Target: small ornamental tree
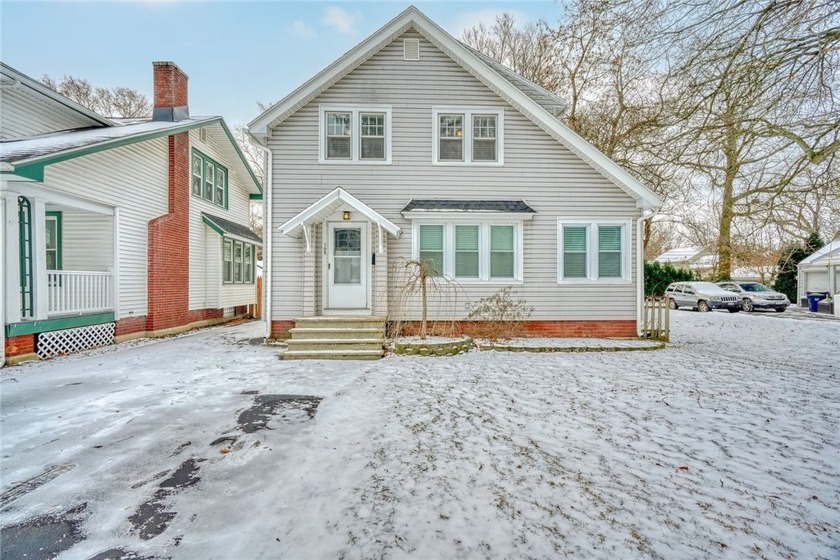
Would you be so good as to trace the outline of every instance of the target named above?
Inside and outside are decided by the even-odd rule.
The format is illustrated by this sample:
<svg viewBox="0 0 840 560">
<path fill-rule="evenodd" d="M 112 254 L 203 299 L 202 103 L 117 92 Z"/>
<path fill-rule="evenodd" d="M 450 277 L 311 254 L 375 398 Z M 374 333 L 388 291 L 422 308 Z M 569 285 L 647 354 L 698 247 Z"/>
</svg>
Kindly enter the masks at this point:
<svg viewBox="0 0 840 560">
<path fill-rule="evenodd" d="M 798 269 L 797 265 L 803 260 L 825 245 L 818 233 L 811 233 L 807 239 L 802 243 L 788 245 L 785 249 L 783 249 L 778 262 L 779 271 L 773 286 L 775 290 L 786 295 L 791 302 L 797 303 L 798 287 L 797 289 Z"/>
</svg>

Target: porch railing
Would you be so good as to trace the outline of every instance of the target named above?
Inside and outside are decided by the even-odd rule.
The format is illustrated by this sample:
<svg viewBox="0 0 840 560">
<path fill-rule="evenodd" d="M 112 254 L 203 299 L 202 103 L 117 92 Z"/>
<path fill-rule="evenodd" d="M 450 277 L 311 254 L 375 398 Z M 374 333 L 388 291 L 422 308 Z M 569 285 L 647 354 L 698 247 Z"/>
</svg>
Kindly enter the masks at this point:
<svg viewBox="0 0 840 560">
<path fill-rule="evenodd" d="M 113 309 L 113 276 L 111 272 L 71 271 L 60 270 L 62 271 L 47 271 L 49 300 L 48 315 L 55 315 L 98 312 L 109 311 Z"/>
</svg>

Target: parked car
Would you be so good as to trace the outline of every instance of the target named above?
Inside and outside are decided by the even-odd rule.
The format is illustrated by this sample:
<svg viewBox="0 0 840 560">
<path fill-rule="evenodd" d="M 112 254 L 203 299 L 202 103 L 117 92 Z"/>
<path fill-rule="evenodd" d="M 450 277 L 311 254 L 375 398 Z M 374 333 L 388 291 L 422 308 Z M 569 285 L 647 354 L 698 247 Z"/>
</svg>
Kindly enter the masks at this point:
<svg viewBox="0 0 840 560">
<path fill-rule="evenodd" d="M 725 309 L 731 313 L 742 311 L 742 300 L 740 296 L 734 294 L 711 282 L 693 281 L 672 283 L 666 288 L 665 295 L 668 299 L 670 309 L 676 309 L 683 307 L 689 307 L 704 313 L 714 309 Z"/>
<path fill-rule="evenodd" d="M 718 283 L 722 288 L 738 295 L 742 300 L 742 306 L 744 311 L 751 312 L 757 309 L 773 309 L 777 312 L 784 312 L 790 304 L 790 302 L 786 295 L 775 291 L 768 287 L 758 282 L 734 282 L 731 281 Z"/>
</svg>

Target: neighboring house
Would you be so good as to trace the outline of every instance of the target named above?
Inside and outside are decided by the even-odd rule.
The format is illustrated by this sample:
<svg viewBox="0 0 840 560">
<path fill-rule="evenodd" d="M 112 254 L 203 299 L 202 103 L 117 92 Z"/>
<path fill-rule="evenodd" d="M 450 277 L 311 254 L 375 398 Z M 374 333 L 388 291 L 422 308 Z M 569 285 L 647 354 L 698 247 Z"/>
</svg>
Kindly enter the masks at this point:
<svg viewBox="0 0 840 560">
<path fill-rule="evenodd" d="M 840 292 L 840 237 L 818 250 L 798 263 L 798 296 L 801 306 L 807 306 L 806 296 L 807 292 L 820 291 L 836 294 Z"/>
<path fill-rule="evenodd" d="M 655 258 L 654 261 L 663 264 L 669 264 L 677 268 L 682 268 L 692 270 L 702 274 L 712 271 L 716 264 L 716 257 L 713 252 L 696 247 L 689 247 L 685 248 L 677 248 L 669 250 Z"/>
<path fill-rule="evenodd" d="M 256 300 L 254 286 L 256 248 L 262 240 L 248 228 L 251 199 L 261 198 L 261 188 L 221 117 L 190 117 L 188 108 L 187 77 L 171 62 L 155 62 L 154 67 L 154 113 L 151 119 L 108 119 L 86 109 L 9 66 L 2 64 L 0 139 L 0 178 L 3 225 L 2 259 L 3 267 L 0 310 L 4 318 L 4 363 L 38 356 L 45 357 L 137 336 L 168 334 L 218 321 L 244 310 Z"/>
<path fill-rule="evenodd" d="M 661 202 L 653 193 L 562 123 L 563 101 L 455 39 L 412 6 L 250 123 L 249 132 L 267 150 L 272 161 L 266 212 L 267 297 L 265 313 L 272 337 L 286 337 L 298 319 L 316 316 L 381 316 L 401 320 L 421 318 L 416 299 L 408 309 L 401 305 L 395 270 L 407 259 L 426 259 L 456 283 L 449 299 L 430 308 L 431 319 L 464 320 L 466 305 L 510 285 L 535 308 L 526 331 L 551 336 L 637 336 L 643 302 L 641 224 Z"/>
</svg>

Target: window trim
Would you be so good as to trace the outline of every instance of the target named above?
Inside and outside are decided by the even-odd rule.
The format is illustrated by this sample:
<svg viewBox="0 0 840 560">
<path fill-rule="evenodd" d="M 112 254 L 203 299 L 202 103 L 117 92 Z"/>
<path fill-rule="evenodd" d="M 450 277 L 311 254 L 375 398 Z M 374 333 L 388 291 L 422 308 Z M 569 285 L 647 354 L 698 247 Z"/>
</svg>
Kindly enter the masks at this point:
<svg viewBox="0 0 840 560">
<path fill-rule="evenodd" d="M 221 251 L 221 274 L 222 284 L 227 285 L 245 285 L 254 284 L 256 279 L 256 260 L 257 246 L 251 243 L 228 237 L 223 237 Z M 237 245 L 242 246 L 242 257 L 238 263 L 241 267 L 241 280 L 236 281 L 236 264 L 235 249 Z M 229 245 L 231 250 L 231 260 L 226 262 L 224 253 L 226 245 Z M 226 279 L 225 270 L 225 263 L 230 261 L 230 280 Z M 246 273 L 250 271 L 250 275 Z"/>
<path fill-rule="evenodd" d="M 447 166 L 504 166 L 504 108 L 480 106 L 475 107 L 453 106 L 432 106 L 432 165 Z M 464 134 L 463 139 L 463 159 L 459 161 L 440 161 L 439 147 L 440 119 L 441 115 L 463 115 Z M 496 161 L 473 161 L 473 116 L 490 116 L 496 116 Z"/>
<path fill-rule="evenodd" d="M 632 220 L 628 219 L 600 218 L 586 219 L 557 217 L 557 243 L 556 247 L 557 267 L 557 283 L 567 285 L 618 284 L 628 285 L 633 283 L 632 264 L 633 249 L 632 244 Z M 587 238 L 586 271 L 586 278 L 565 278 L 563 274 L 564 270 L 564 247 L 563 230 L 564 226 L 585 226 Z M 598 230 L 599 226 L 616 226 L 621 228 L 621 263 L 622 273 L 621 277 L 599 277 L 599 247 Z"/>
<path fill-rule="evenodd" d="M 194 147 L 191 149 L 190 190 L 191 196 L 212 204 L 217 207 L 228 209 L 229 205 L 229 170 L 226 166 L 221 164 L 216 160 Z M 224 174 L 224 204 L 219 204 L 215 201 L 217 189 L 217 179 L 218 175 L 217 170 L 221 170 Z M 195 172 L 193 166 L 196 157 L 200 158 L 202 162 L 201 176 L 201 192 L 196 193 L 192 184 L 194 178 L 199 176 Z M 214 170 L 213 175 L 213 180 L 210 199 L 204 196 L 206 183 L 205 170 L 208 163 L 212 165 Z"/>
<path fill-rule="evenodd" d="M 59 271 L 63 270 L 63 235 L 62 231 L 63 227 L 62 220 L 63 220 L 61 211 L 45 211 L 45 221 L 56 221 L 56 267 L 55 271 Z"/>
<path fill-rule="evenodd" d="M 339 165 L 390 165 L 392 161 L 392 107 L 389 105 L 319 104 L 318 153 L 318 164 Z M 351 157 L 347 159 L 327 159 L 327 113 L 351 113 Z M 361 159 L 361 114 L 384 114 L 385 119 L 384 130 L 385 155 L 384 159 Z"/>
<path fill-rule="evenodd" d="M 485 217 L 473 215 L 462 215 L 464 216 L 419 217 L 412 219 L 412 259 L 418 259 L 420 251 L 419 242 L 419 229 L 421 225 L 443 225 L 443 275 L 462 285 L 521 285 L 524 281 L 524 266 L 523 219 L 508 217 Z M 479 277 L 455 277 L 455 230 L 455 226 L 479 226 Z M 510 278 L 490 278 L 491 240 L 491 226 L 513 226 L 514 244 L 514 276 Z"/>
</svg>

